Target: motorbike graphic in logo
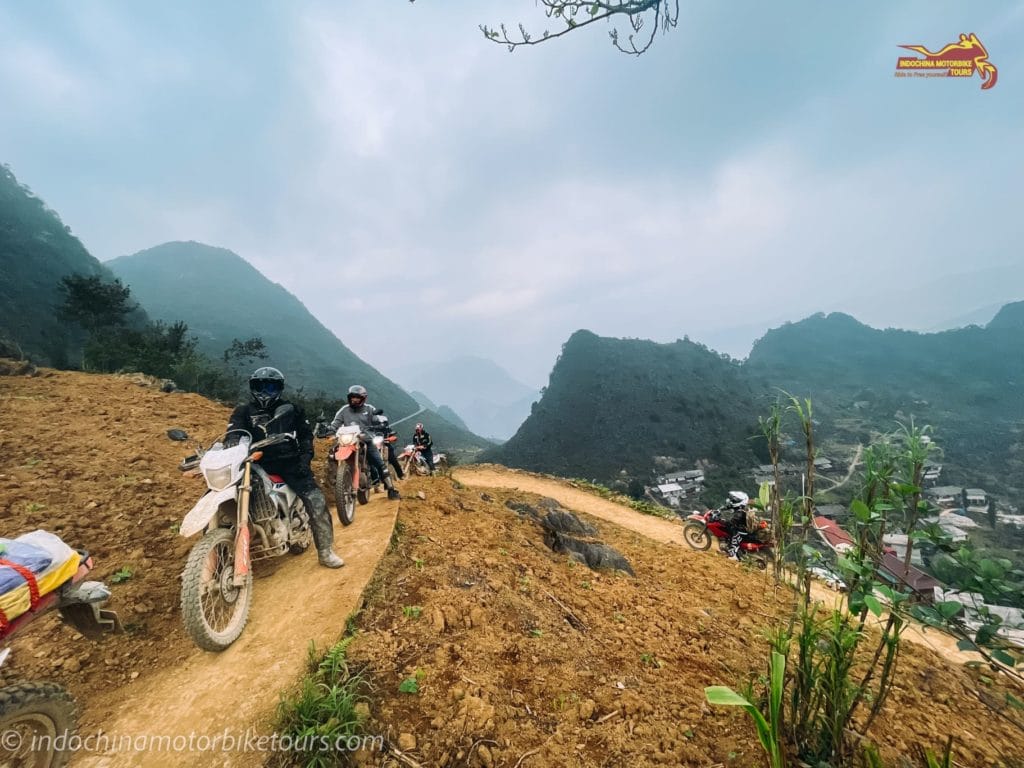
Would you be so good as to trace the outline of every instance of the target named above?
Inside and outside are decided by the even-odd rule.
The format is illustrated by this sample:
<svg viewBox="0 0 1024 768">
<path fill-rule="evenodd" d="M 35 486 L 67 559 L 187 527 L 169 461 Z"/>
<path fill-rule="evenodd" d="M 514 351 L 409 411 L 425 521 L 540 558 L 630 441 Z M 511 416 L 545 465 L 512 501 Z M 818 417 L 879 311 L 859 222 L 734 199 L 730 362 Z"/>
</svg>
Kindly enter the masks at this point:
<svg viewBox="0 0 1024 768">
<path fill-rule="evenodd" d="M 915 76 L 920 77 L 944 76 L 949 77 L 971 77 L 977 72 L 982 81 L 981 89 L 986 90 L 994 86 L 997 80 L 997 69 L 988 59 L 988 52 L 975 34 L 960 34 L 959 42 L 949 44 L 935 53 L 920 45 L 901 45 L 900 47 L 922 54 L 924 58 L 908 57 L 898 57 L 896 76 L 901 77 Z"/>
</svg>

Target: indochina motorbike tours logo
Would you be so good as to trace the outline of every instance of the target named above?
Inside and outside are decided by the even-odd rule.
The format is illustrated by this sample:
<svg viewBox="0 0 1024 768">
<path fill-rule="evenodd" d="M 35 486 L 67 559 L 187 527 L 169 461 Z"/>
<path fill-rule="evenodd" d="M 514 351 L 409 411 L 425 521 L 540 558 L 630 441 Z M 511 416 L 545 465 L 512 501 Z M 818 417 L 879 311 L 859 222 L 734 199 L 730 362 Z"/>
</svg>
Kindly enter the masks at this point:
<svg viewBox="0 0 1024 768">
<path fill-rule="evenodd" d="M 988 59 L 988 52 L 975 33 L 959 35 L 959 42 L 951 43 L 934 52 L 921 45 L 901 45 L 900 47 L 920 54 L 924 57 L 902 56 L 898 58 L 895 76 L 900 77 L 971 77 L 976 73 L 981 77 L 983 91 L 992 88 L 997 80 L 997 69 Z"/>
</svg>

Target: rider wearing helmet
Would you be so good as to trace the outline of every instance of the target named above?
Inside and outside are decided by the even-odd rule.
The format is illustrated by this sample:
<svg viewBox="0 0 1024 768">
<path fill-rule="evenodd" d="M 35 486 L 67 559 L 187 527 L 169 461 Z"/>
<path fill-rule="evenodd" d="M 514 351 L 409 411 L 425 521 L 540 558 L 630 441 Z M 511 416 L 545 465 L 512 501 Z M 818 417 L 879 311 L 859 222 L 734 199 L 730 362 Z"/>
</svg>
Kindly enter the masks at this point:
<svg viewBox="0 0 1024 768">
<path fill-rule="evenodd" d="M 345 564 L 333 551 L 333 527 L 324 496 L 314 478 L 310 465 L 313 455 L 313 434 L 301 406 L 283 399 L 284 376 L 278 369 L 268 366 L 259 368 L 248 378 L 251 402 L 237 405 L 230 418 L 227 430 L 244 430 L 251 435 L 254 443 L 269 434 L 296 433 L 296 440 L 266 451 L 259 463 L 267 473 L 280 475 L 284 482 L 302 498 L 309 516 L 311 528 L 320 564 L 330 568 L 339 568 Z M 282 406 L 291 406 L 272 424 L 267 425 Z"/>
<path fill-rule="evenodd" d="M 425 431 L 422 423 L 416 423 L 413 439 L 413 445 L 417 447 L 427 464 L 431 475 L 434 471 L 434 467 L 432 449 L 432 440 L 428 432 Z"/>
<path fill-rule="evenodd" d="M 373 421 L 376 426 L 375 431 L 383 437 L 388 445 L 387 460 L 395 476 L 400 480 L 404 479 L 404 474 L 398 459 L 398 453 L 395 449 L 395 445 L 397 441 L 397 434 L 390 424 L 388 418 L 382 411 L 373 417 Z M 382 480 L 378 477 L 374 477 L 375 484 Z"/>
<path fill-rule="evenodd" d="M 727 551 L 728 556 L 732 559 L 738 559 L 739 546 L 747 532 L 747 519 L 749 508 L 749 497 L 745 493 L 738 491 L 731 491 L 728 495 L 723 513 L 731 513 L 729 519 L 725 521 L 726 527 L 732 533 Z"/>
<path fill-rule="evenodd" d="M 349 388 L 347 395 L 347 404 L 337 411 L 329 427 L 330 432 L 334 433 L 342 426 L 356 425 L 362 429 L 361 438 L 365 443 L 368 463 L 382 480 L 388 491 L 388 499 L 400 499 L 400 494 L 394 487 L 392 477 L 379 452 L 372 442 L 370 436 L 376 425 L 372 418 L 382 412 L 367 403 L 367 390 L 362 385 L 354 385 Z"/>
</svg>

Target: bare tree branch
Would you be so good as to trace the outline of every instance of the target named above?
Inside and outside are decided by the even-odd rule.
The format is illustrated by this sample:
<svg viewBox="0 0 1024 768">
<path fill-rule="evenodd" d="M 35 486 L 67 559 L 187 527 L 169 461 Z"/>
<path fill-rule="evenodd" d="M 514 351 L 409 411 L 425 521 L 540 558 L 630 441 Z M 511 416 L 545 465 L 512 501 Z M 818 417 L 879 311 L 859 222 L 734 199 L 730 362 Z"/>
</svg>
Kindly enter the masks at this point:
<svg viewBox="0 0 1024 768">
<path fill-rule="evenodd" d="M 618 28 L 613 28 L 609 33 L 612 43 L 619 51 L 638 56 L 650 48 L 659 29 L 666 33 L 677 25 L 679 14 L 679 0 L 538 0 L 548 18 L 564 22 L 564 28 L 554 32 L 545 29 L 539 36 L 529 32 L 524 24 L 518 24 L 519 35 L 510 35 L 505 23 L 495 28 L 482 23 L 479 28 L 488 40 L 508 47 L 510 52 L 519 47 L 535 45 L 561 37 L 600 21 L 610 21 L 616 17 L 625 17 L 632 31 L 622 43 Z M 647 25 L 649 20 L 650 35 L 640 35 Z"/>
</svg>

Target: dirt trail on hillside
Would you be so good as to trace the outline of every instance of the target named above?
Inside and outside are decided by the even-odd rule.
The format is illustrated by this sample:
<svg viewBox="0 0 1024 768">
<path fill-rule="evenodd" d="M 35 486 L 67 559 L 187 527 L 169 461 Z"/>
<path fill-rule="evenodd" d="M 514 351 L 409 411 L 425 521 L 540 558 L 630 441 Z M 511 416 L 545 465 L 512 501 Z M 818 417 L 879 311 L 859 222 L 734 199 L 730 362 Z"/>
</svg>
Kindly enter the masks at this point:
<svg viewBox="0 0 1024 768">
<path fill-rule="evenodd" d="M 113 589 L 109 607 L 118 612 L 126 631 L 94 643 L 80 638 L 53 613 L 40 619 L 11 639 L 12 659 L 2 670 L 0 685 L 17 680 L 54 680 L 66 686 L 80 705 L 79 735 L 209 737 L 224 733 L 270 735 L 272 716 L 281 690 L 295 685 L 303 671 L 310 640 L 321 648 L 336 641 L 390 540 L 398 505 L 377 497 L 357 510 L 355 523 L 347 529 L 335 522 L 335 547 L 347 566 L 335 571 L 318 567 L 314 551 L 256 564 L 250 621 L 237 643 L 220 655 L 198 650 L 183 630 L 179 609 L 180 574 L 194 539 L 177 536 L 177 525 L 204 490 L 202 478 L 182 476 L 176 465 L 192 448 L 167 438 L 166 429 L 182 428 L 207 445 L 224 429 L 230 410 L 196 395 L 160 392 L 140 377 L 116 377 L 44 370 L 39 377 L 0 377 L 0 406 L 6 416 L 0 426 L 0 536 L 13 537 L 38 527 L 55 532 L 73 546 L 89 549 L 97 562 L 91 578 L 104 581 Z M 174 753 L 130 750 L 108 755 L 99 750 L 76 755 L 71 766 L 261 765 L 268 755 L 239 752 Z M 322 443 L 313 467 L 322 467 Z M 111 578 L 118 570 L 129 575 L 116 581 Z"/>
<path fill-rule="evenodd" d="M 470 486 L 500 488 L 523 491 L 553 498 L 569 509 L 583 512 L 614 523 L 654 540 L 683 546 L 680 523 L 643 514 L 620 504 L 603 499 L 591 493 L 574 488 L 566 481 L 543 477 L 495 465 L 457 467 L 452 474 L 457 480 Z M 922 626 L 910 626 L 905 631 L 904 638 L 927 647 L 954 663 L 963 663 L 982 659 L 979 654 L 959 651 L 956 639 L 937 630 L 927 630 Z M 819 584 L 812 583 L 812 592 L 815 598 L 827 605 L 831 605 L 841 598 L 839 594 Z"/>
<path fill-rule="evenodd" d="M 322 650 L 339 640 L 347 617 L 358 608 L 362 593 L 389 542 L 398 506 L 378 497 L 357 510 L 356 522 L 349 528 L 335 531 L 336 548 L 347 562 L 341 570 L 319 568 L 312 550 L 302 556 L 257 564 L 251 617 L 240 639 L 225 651 L 215 655 L 187 646 L 171 654 L 168 665 L 142 684 L 130 684 L 118 691 L 118 701 L 93 717 L 107 734 L 214 737 L 228 732 L 243 740 L 248 729 L 260 736 L 270 736 L 279 692 L 293 686 L 305 671 L 310 641 Z M 101 766 L 183 764 L 206 766 L 249 766 L 261 763 L 268 754 L 210 751 L 181 756 L 124 754 L 78 758 L 77 766 Z"/>
</svg>

